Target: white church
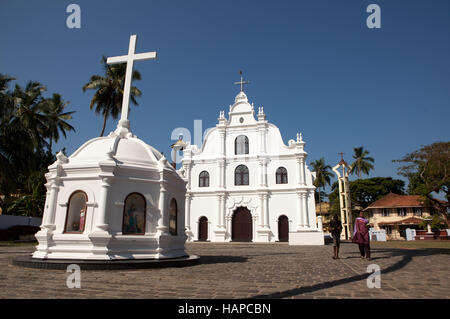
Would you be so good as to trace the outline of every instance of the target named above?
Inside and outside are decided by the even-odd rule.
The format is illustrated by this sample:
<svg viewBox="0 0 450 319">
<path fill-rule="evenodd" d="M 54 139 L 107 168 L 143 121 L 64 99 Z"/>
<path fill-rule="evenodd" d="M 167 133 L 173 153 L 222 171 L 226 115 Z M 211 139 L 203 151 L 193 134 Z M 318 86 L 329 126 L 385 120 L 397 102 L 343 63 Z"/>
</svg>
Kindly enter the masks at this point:
<svg viewBox="0 0 450 319">
<path fill-rule="evenodd" d="M 321 223 L 317 224 L 315 209 L 313 175 L 306 165 L 307 154 L 304 149 L 305 144 L 300 133 L 295 140 L 290 140 L 286 147 L 278 128 L 267 121 L 263 108 L 259 106 L 257 114 L 242 88 L 245 83 L 241 78 L 240 84 L 241 89 L 230 108 L 226 119 L 224 111 L 220 112 L 217 125 L 207 133 L 200 150 L 197 145 L 187 144 L 183 151 L 182 167 L 178 171 L 187 183 L 186 189 L 185 210 L 186 233 L 189 241 L 228 242 L 232 241 L 253 242 L 267 242 L 286 241 L 295 245 L 324 245 L 324 239 Z"/>
</svg>

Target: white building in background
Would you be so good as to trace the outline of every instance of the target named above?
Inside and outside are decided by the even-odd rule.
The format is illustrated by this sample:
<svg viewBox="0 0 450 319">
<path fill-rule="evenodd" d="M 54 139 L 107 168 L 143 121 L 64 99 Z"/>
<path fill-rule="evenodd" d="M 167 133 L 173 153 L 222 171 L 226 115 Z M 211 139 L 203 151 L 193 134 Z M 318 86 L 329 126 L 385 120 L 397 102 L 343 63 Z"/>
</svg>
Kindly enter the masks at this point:
<svg viewBox="0 0 450 319">
<path fill-rule="evenodd" d="M 323 245 L 324 241 L 322 229 L 316 223 L 313 177 L 305 162 L 307 156 L 301 134 L 297 134 L 296 140 L 290 140 L 287 147 L 283 142 L 279 129 L 267 121 L 262 106 L 255 115 L 254 105 L 249 103 L 241 84 L 241 90 L 230 107 L 228 120 L 225 116 L 224 111 L 220 112 L 217 125 L 207 133 L 202 148 L 188 144 L 184 151 L 184 155 L 179 173 L 187 181 L 186 204 L 186 233 L 190 241 L 208 241 L 217 242 L 240 241 L 266 242 L 287 241 L 291 244 L 312 245 Z"/>
</svg>

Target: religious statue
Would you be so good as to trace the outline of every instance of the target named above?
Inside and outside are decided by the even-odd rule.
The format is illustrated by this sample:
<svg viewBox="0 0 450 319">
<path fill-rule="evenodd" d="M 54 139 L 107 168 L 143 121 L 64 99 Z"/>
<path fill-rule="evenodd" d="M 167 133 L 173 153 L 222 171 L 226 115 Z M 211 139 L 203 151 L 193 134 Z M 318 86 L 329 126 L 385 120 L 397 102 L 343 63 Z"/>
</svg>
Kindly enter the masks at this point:
<svg viewBox="0 0 450 319">
<path fill-rule="evenodd" d="M 80 210 L 80 217 L 78 229 L 79 232 L 84 232 L 85 223 L 86 213 L 86 207 L 85 207 Z"/>
</svg>

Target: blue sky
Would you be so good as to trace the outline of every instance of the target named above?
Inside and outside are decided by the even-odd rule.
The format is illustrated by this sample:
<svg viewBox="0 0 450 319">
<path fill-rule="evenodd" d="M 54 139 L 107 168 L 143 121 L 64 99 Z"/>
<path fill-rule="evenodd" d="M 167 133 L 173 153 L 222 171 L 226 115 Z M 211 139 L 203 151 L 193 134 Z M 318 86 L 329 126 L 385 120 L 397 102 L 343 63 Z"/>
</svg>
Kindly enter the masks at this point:
<svg viewBox="0 0 450 319">
<path fill-rule="evenodd" d="M 243 70 L 245 78 L 252 82 L 245 90 L 251 102 L 264 107 L 268 120 L 280 128 L 285 144 L 299 132 L 303 133 L 309 155 L 308 163 L 323 156 L 332 167 L 339 159 L 338 152 L 345 152 L 344 158 L 350 163 L 354 147 L 364 146 L 375 159 L 375 169 L 369 176 L 397 176 L 394 160 L 429 143 L 449 140 L 450 96 L 450 0 L 368 1 L 359 0 L 277 1 L 246 0 L 208 1 L 204 0 L 164 1 L 40 1 L 2 0 L 0 4 L 0 72 L 14 76 L 22 86 L 29 80 L 39 81 L 48 87 L 47 95 L 58 91 L 70 104 L 68 109 L 76 111 L 73 122 L 76 131 L 58 143 L 54 149 L 66 147 L 70 154 L 85 141 L 100 134 L 102 119 L 88 108 L 93 92 L 83 93 L 81 88 L 93 74 L 101 74 L 101 55 L 113 56 L 126 54 L 130 34 L 138 34 L 137 52 L 158 51 L 158 60 L 135 63 L 143 78 L 134 84 L 144 92 L 138 107 L 132 107 L 130 118 L 132 129 L 137 136 L 166 154 L 170 153 L 171 133 L 175 127 L 185 127 L 193 132 L 195 119 L 202 119 L 204 129 L 215 126 L 219 111 L 228 109 L 239 89 L 232 83 L 239 79 L 238 70 Z M 381 6 L 381 29 L 368 29 L 366 25 L 366 8 L 371 2 Z M 66 8 L 71 2 L 81 6 L 81 29 L 68 29 Z M 106 132 L 115 129 L 116 121 L 109 120 Z"/>
</svg>

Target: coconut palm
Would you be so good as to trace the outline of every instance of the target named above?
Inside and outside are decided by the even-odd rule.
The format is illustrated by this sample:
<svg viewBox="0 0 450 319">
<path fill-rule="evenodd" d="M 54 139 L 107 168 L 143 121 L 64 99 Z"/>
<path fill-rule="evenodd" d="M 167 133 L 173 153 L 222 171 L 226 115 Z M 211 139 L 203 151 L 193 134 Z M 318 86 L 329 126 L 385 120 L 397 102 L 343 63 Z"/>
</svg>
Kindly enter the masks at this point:
<svg viewBox="0 0 450 319">
<path fill-rule="evenodd" d="M 316 175 L 313 185 L 317 187 L 319 190 L 319 207 L 321 207 L 321 188 L 323 188 L 327 185 L 330 185 L 331 179 L 333 175 L 330 171 L 332 166 L 326 165 L 324 158 L 323 157 L 320 159 L 312 162 L 311 165 Z"/>
<path fill-rule="evenodd" d="M 42 114 L 43 100 L 42 93 L 46 90 L 45 86 L 38 82 L 29 81 L 24 90 L 20 85 L 16 84 L 13 92 L 12 93 L 12 100 L 14 104 L 14 113 L 10 125 L 18 130 L 24 130 L 29 136 L 32 143 L 31 147 L 40 148 L 47 145 L 44 136 L 47 127 L 46 120 L 46 116 Z"/>
<path fill-rule="evenodd" d="M 366 149 L 365 151 L 363 146 L 355 148 L 354 149 L 354 153 L 353 157 L 355 160 L 351 165 L 350 169 L 350 173 L 353 174 L 357 174 L 359 180 L 360 178 L 362 173 L 368 175 L 370 170 L 371 170 L 375 167 L 370 163 L 374 163 L 374 159 L 372 157 L 366 156 L 370 153 Z"/>
<path fill-rule="evenodd" d="M 124 63 L 111 65 L 106 64 L 106 57 L 103 55 L 101 62 L 104 68 L 105 76 L 95 75 L 91 76 L 90 81 L 83 86 L 83 90 L 84 92 L 89 89 L 96 90 L 90 104 L 90 109 L 95 108 L 95 113 L 103 115 L 103 124 L 100 136 L 103 136 L 105 130 L 107 118 L 110 116 L 116 120 L 121 112 L 124 87 L 126 68 L 126 64 Z M 130 100 L 134 105 L 138 105 L 136 98 L 141 96 L 142 94 L 140 90 L 133 86 L 130 88 Z M 136 70 L 134 70 L 132 76 L 132 80 L 141 80 L 141 74 Z"/>
<path fill-rule="evenodd" d="M 49 148 L 50 154 L 52 151 L 52 142 L 58 142 L 60 135 L 60 131 L 63 135 L 66 139 L 66 131 L 75 131 L 74 127 L 66 121 L 72 119 L 72 115 L 75 111 L 68 112 L 64 112 L 65 109 L 69 102 L 65 102 L 62 98 L 60 94 L 55 93 L 51 98 L 45 100 L 42 108 L 43 112 L 46 116 L 46 130 L 45 135 L 49 140 Z"/>
</svg>

